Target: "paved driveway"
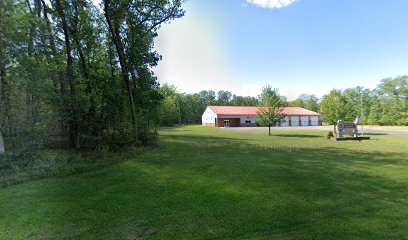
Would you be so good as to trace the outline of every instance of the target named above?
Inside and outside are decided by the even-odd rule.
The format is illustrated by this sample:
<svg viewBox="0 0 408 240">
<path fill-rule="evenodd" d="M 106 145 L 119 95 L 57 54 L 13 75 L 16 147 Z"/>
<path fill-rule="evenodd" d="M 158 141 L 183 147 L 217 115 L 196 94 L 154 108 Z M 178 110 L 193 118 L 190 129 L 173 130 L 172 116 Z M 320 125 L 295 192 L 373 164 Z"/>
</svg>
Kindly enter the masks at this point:
<svg viewBox="0 0 408 240">
<path fill-rule="evenodd" d="M 381 134 L 389 135 L 393 135 L 408 136 L 408 130 L 391 130 L 381 129 L 377 128 L 363 127 L 363 130 L 360 125 L 358 128 L 360 133 Z M 270 130 L 282 130 L 287 131 L 306 130 L 314 130 L 331 131 L 333 130 L 333 126 L 306 126 L 302 127 L 274 127 Z M 237 131 L 268 131 L 266 127 L 229 127 L 228 129 L 234 130 Z"/>
</svg>

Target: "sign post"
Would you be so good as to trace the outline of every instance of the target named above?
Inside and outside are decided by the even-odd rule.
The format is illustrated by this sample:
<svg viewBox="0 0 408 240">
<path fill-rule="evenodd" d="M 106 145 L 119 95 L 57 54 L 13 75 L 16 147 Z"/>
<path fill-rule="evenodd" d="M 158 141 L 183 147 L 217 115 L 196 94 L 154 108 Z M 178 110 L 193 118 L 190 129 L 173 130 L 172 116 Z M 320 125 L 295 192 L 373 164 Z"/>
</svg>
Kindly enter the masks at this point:
<svg viewBox="0 0 408 240">
<path fill-rule="evenodd" d="M 337 123 L 338 136 L 337 137 L 333 137 L 330 139 L 334 141 L 353 140 L 358 140 L 358 141 L 371 139 L 368 137 L 359 136 L 358 128 L 358 124 L 360 121 L 360 116 L 357 116 L 354 122 L 343 122 L 342 120 L 338 120 Z M 344 137 L 344 134 L 351 135 L 354 137 Z"/>
</svg>

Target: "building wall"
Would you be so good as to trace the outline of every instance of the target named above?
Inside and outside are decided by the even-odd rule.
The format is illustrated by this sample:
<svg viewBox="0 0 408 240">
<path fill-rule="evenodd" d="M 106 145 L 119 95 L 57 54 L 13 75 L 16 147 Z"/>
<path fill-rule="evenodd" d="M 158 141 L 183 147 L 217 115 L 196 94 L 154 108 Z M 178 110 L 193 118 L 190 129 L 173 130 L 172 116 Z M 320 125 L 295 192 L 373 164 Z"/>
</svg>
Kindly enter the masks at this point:
<svg viewBox="0 0 408 240">
<path fill-rule="evenodd" d="M 289 116 L 289 126 L 298 126 L 300 125 L 299 122 L 300 119 L 299 116 Z"/>
<path fill-rule="evenodd" d="M 239 126 L 244 127 L 255 127 L 256 125 L 255 121 L 256 117 L 257 116 L 243 116 L 239 115 L 235 116 L 222 115 L 218 115 L 218 119 L 238 119 Z M 234 124 L 235 123 L 237 120 L 234 120 Z"/>
<path fill-rule="evenodd" d="M 309 124 L 310 116 L 300 116 L 300 126 L 309 126 L 310 122 Z"/>
<path fill-rule="evenodd" d="M 214 113 L 211 109 L 207 108 L 202 116 L 202 125 L 209 126 L 220 127 L 224 127 L 224 120 L 230 120 L 230 127 L 256 127 L 256 116 L 228 116 L 218 115 Z M 322 126 L 322 116 L 285 116 L 285 121 L 279 125 L 283 127 L 296 126 Z"/>
<path fill-rule="evenodd" d="M 215 120 L 217 117 L 217 116 L 211 109 L 207 107 L 205 111 L 202 116 L 202 125 L 209 126 L 215 126 Z"/>
<path fill-rule="evenodd" d="M 321 126 L 322 124 L 321 117 L 319 116 L 286 116 L 285 118 L 286 122 L 281 124 L 281 126 Z"/>
<path fill-rule="evenodd" d="M 252 125 L 250 124 L 255 124 L 255 121 L 256 117 L 254 116 L 240 116 L 240 123 L 243 124 L 247 124 Z"/>
<path fill-rule="evenodd" d="M 318 116 L 311 116 L 311 126 L 321 126 L 321 122 L 319 121 L 320 117 Z"/>
<path fill-rule="evenodd" d="M 216 127 L 224 127 L 224 120 L 229 120 L 229 127 L 240 127 L 240 118 L 233 118 L 229 117 L 227 118 L 223 117 L 225 118 L 217 118 L 216 123 Z"/>
<path fill-rule="evenodd" d="M 281 124 L 282 127 L 288 127 L 289 125 L 289 117 L 287 116 L 285 116 L 284 120 Z"/>
<path fill-rule="evenodd" d="M 256 127 L 257 126 L 256 123 L 240 123 L 240 127 Z"/>
</svg>

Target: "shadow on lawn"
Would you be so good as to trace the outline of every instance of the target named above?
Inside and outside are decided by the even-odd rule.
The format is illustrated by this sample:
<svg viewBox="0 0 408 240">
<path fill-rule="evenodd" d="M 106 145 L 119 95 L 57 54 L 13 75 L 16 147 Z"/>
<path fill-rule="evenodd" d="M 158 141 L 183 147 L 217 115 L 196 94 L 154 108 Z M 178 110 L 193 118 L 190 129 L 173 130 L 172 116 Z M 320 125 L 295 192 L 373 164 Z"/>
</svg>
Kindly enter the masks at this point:
<svg viewBox="0 0 408 240">
<path fill-rule="evenodd" d="M 406 167 L 407 161 L 401 153 L 363 152 L 326 147 L 316 149 L 300 148 L 291 152 L 281 148 L 266 149 L 254 147 L 248 140 L 222 137 L 166 135 L 160 147 L 145 153 L 139 158 L 103 170 L 81 174 L 48 182 L 44 188 L 18 196 L 11 194 L 16 204 L 26 203 L 18 208 L 23 212 L 42 212 L 47 215 L 45 227 L 31 237 L 87 237 L 123 239 L 131 237 L 176 238 L 251 238 L 262 237 L 326 239 L 369 238 L 373 239 L 390 238 L 400 238 L 408 212 L 405 207 L 408 199 L 407 182 L 402 180 L 398 181 L 380 172 L 370 172 L 377 167 L 397 166 Z M 27 195 L 36 195 L 36 201 L 27 204 Z M 16 214 L 12 207 L 4 209 L 4 214 Z M 30 213 L 20 217 L 29 219 Z M 382 231 L 391 227 L 393 231 Z M 33 210 L 32 205 L 38 206 Z"/>
<path fill-rule="evenodd" d="M 303 134 L 272 134 L 275 136 L 281 137 L 298 138 L 324 138 L 324 136 L 320 135 Z"/>
<path fill-rule="evenodd" d="M 381 136 L 388 135 L 390 134 L 382 133 L 365 133 L 362 135 L 375 136 Z M 362 136 L 361 132 L 360 135 Z"/>
<path fill-rule="evenodd" d="M 177 143 L 181 151 L 185 150 L 184 157 L 164 167 L 162 163 L 168 159 L 161 159 L 161 163 L 147 160 L 146 164 L 157 171 L 151 175 L 152 180 L 163 170 L 175 177 L 171 184 L 177 185 L 186 193 L 183 206 L 197 212 L 191 214 L 203 214 L 203 221 L 207 220 L 205 224 L 216 225 L 221 222 L 221 232 L 229 230 L 230 238 L 246 236 L 271 236 L 283 234 L 291 237 L 299 236 L 315 238 L 324 237 L 329 231 L 331 239 L 357 237 L 374 239 L 384 237 L 384 233 L 374 229 L 394 225 L 395 232 L 387 232 L 385 236 L 398 237 L 404 225 L 401 221 L 401 215 L 408 216 L 408 211 L 401 212 L 401 203 L 406 204 L 407 191 L 406 183 L 395 180 L 389 176 L 382 176 L 368 171 L 373 167 L 395 165 L 406 166 L 407 162 L 401 153 L 386 153 L 376 152 L 364 153 L 352 150 L 345 152 L 335 148 L 309 149 L 292 152 L 282 150 L 248 149 L 244 151 L 236 146 L 244 144 L 241 140 L 198 136 L 188 136 L 185 142 Z M 217 143 L 203 148 L 195 147 L 209 142 Z M 195 190 L 198 194 L 192 196 L 187 193 Z M 214 150 L 212 152 L 206 151 L 206 147 Z M 175 176 L 183 176 L 181 179 Z"/>
</svg>

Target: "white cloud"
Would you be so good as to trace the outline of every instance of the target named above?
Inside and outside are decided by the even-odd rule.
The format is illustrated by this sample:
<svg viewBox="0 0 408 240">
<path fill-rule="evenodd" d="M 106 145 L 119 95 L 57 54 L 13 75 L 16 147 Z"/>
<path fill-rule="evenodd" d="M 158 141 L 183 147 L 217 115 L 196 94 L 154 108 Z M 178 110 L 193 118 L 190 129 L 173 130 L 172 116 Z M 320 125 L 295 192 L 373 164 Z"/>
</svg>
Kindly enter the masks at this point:
<svg viewBox="0 0 408 240">
<path fill-rule="evenodd" d="M 295 2 L 295 0 L 247 0 L 247 3 L 255 5 L 259 7 L 266 8 L 280 8 L 285 7 Z"/>
</svg>

